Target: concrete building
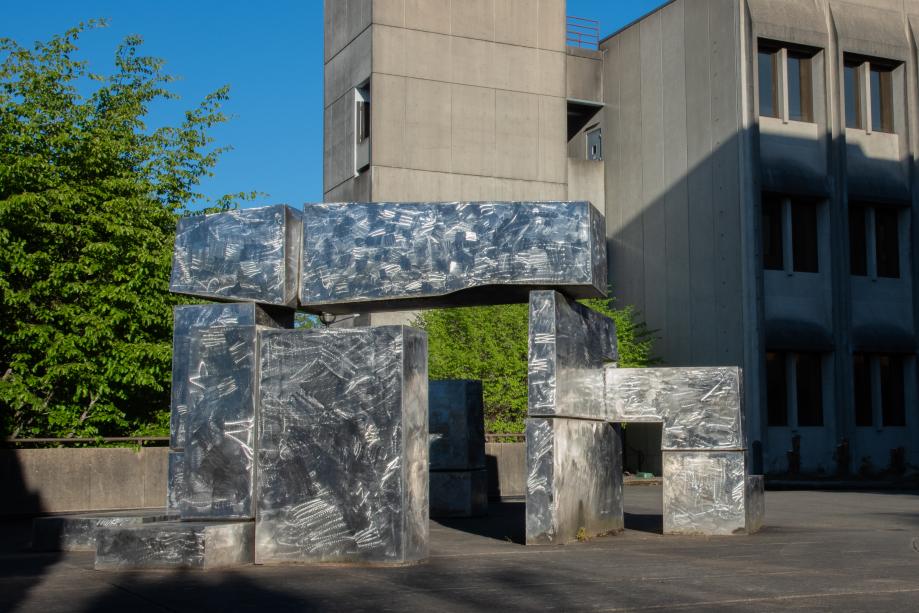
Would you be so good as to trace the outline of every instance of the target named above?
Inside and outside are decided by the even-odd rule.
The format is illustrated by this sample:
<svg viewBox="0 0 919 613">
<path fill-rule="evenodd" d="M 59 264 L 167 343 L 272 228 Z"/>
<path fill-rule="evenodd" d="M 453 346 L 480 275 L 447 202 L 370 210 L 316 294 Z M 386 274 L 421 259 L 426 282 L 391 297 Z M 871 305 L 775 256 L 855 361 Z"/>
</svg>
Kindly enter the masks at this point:
<svg viewBox="0 0 919 613">
<path fill-rule="evenodd" d="M 742 365 L 745 370 L 748 430 L 755 472 L 827 474 L 919 466 L 919 386 L 916 357 L 917 229 L 911 218 L 917 202 L 919 0 L 676 0 L 601 41 L 597 50 L 566 47 L 565 0 L 326 0 L 325 115 L 325 200 L 589 199 L 606 215 L 611 281 L 620 303 L 633 304 L 661 337 L 655 351 L 668 365 Z"/>
</svg>

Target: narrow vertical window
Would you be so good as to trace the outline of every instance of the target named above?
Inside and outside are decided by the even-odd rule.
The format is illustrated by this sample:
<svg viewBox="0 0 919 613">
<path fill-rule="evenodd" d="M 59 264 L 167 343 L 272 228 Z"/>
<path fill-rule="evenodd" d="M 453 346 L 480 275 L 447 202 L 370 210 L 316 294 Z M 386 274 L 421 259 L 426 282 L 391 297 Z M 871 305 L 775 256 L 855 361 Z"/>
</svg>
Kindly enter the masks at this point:
<svg viewBox="0 0 919 613">
<path fill-rule="evenodd" d="M 817 211 L 816 206 L 810 203 L 792 203 L 792 230 L 793 268 L 795 272 L 818 272 L 818 244 Z"/>
<path fill-rule="evenodd" d="M 872 130 L 880 132 L 892 133 L 894 131 L 893 118 L 892 74 L 890 70 L 872 65 L 870 69 L 870 90 L 871 102 Z"/>
<path fill-rule="evenodd" d="M 586 134 L 587 152 L 587 159 L 596 161 L 600 161 L 603 159 L 602 154 L 602 134 L 601 129 L 598 127 L 588 131 Z"/>
<path fill-rule="evenodd" d="M 823 426 L 822 386 L 821 365 L 821 354 L 809 353 L 801 353 L 796 356 L 796 381 L 798 426 Z"/>
<path fill-rule="evenodd" d="M 771 50 L 761 50 L 759 53 L 759 103 L 761 116 L 775 117 L 779 117 L 778 90 L 777 83 L 778 79 L 777 60 L 778 54 Z"/>
<path fill-rule="evenodd" d="M 844 73 L 845 105 L 846 126 L 850 128 L 855 128 L 864 129 L 863 112 L 862 110 L 860 76 L 859 74 L 860 68 L 859 64 L 850 63 L 845 65 Z"/>
<path fill-rule="evenodd" d="M 869 427 L 873 425 L 872 401 L 870 379 L 870 363 L 868 355 L 857 353 L 853 355 L 853 379 L 854 395 L 855 425 L 859 427 Z"/>
<path fill-rule="evenodd" d="M 762 230 L 763 252 L 763 265 L 766 270 L 783 270 L 783 236 L 782 203 L 780 199 L 774 195 L 768 194 L 762 194 Z"/>
<path fill-rule="evenodd" d="M 778 352 L 766 352 L 766 376 L 767 390 L 766 388 L 768 421 L 768 426 L 788 426 L 787 398 L 787 390 L 785 364 L 785 354 Z"/>
<path fill-rule="evenodd" d="M 866 213 L 865 207 L 858 205 L 850 205 L 849 209 L 850 273 L 857 276 L 867 276 Z"/>
<path fill-rule="evenodd" d="M 906 426 L 905 413 L 904 382 L 903 371 L 903 361 L 900 356 L 888 355 L 878 357 L 880 368 L 880 379 L 882 407 L 882 420 L 883 426 Z"/>
<path fill-rule="evenodd" d="M 878 277 L 899 278 L 900 274 L 899 258 L 898 209 L 878 207 L 875 210 L 875 228 L 877 259 L 877 273 Z"/>
<path fill-rule="evenodd" d="M 813 114 L 811 64 L 811 58 L 800 53 L 789 53 L 787 63 L 788 97 L 788 119 L 797 121 L 812 122 Z"/>
</svg>

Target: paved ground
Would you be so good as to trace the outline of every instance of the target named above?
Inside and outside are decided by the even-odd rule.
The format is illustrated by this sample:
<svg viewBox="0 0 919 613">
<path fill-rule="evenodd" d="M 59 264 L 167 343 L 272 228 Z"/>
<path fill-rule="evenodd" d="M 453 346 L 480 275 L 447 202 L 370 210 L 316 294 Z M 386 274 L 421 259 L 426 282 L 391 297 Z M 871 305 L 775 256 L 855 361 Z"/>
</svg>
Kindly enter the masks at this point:
<svg viewBox="0 0 919 613">
<path fill-rule="evenodd" d="M 288 567 L 249 567 L 229 572 L 101 572 L 92 570 L 92 554 L 35 554 L 22 551 L 28 539 L 28 522 L 0 524 L 0 611 L 166 611 L 203 611 L 408 610 L 440 611 L 469 610 L 677 610 L 731 611 L 736 610 L 919 611 L 919 492 L 864 493 L 791 491 L 767 493 L 767 528 L 759 535 L 710 538 L 660 536 L 660 487 L 626 487 L 627 532 L 619 535 L 561 547 L 524 547 L 518 543 L 522 535 L 523 503 L 502 503 L 488 520 L 458 520 L 432 524 L 431 560 L 425 565 L 400 569 Z"/>
</svg>

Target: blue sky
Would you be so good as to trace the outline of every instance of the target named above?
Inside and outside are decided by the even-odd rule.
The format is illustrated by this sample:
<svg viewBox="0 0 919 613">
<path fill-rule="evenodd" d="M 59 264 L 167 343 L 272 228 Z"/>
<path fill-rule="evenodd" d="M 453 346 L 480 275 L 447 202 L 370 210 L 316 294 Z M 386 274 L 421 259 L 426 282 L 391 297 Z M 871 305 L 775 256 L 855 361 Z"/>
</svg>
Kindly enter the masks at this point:
<svg viewBox="0 0 919 613">
<path fill-rule="evenodd" d="M 129 33 L 143 36 L 145 53 L 165 59 L 167 71 L 182 78 L 173 87 L 182 99 L 154 107 L 150 118 L 153 125 L 179 122 L 185 109 L 192 107 L 210 91 L 229 83 L 232 96 L 225 109 L 234 119 L 213 131 L 217 143 L 235 148 L 223 156 L 213 176 L 201 188 L 207 196 L 255 190 L 269 194 L 259 202 L 298 204 L 322 199 L 322 0 L 273 0 L 269 2 L 245 2 L 241 0 L 78 0 L 38 0 L 34 2 L 6 2 L 0 21 L 0 35 L 25 44 L 59 33 L 83 20 L 107 18 L 109 27 L 86 33 L 80 41 L 81 55 L 97 73 L 110 71 L 115 46 Z M 606 35 L 662 4 L 663 0 L 568 0 L 567 14 L 601 20 L 601 35 Z"/>
</svg>

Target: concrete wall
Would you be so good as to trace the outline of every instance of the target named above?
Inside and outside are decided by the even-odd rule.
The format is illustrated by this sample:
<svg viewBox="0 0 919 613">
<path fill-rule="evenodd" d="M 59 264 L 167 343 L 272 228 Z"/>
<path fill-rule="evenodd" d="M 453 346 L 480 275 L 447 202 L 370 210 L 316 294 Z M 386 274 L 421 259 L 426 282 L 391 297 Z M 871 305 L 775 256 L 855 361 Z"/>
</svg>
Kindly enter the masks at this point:
<svg viewBox="0 0 919 613">
<path fill-rule="evenodd" d="M 527 474 L 526 465 L 526 443 L 486 443 L 486 465 L 488 473 L 489 498 L 512 497 L 521 497 L 525 495 Z"/>
<path fill-rule="evenodd" d="M 0 515 L 27 515 L 47 513 L 144 508 L 161 508 L 165 506 L 167 474 L 167 447 L 154 447 L 137 450 L 126 448 L 97 448 L 0 450 L 0 486 L 5 495 L 0 506 Z"/>
</svg>

